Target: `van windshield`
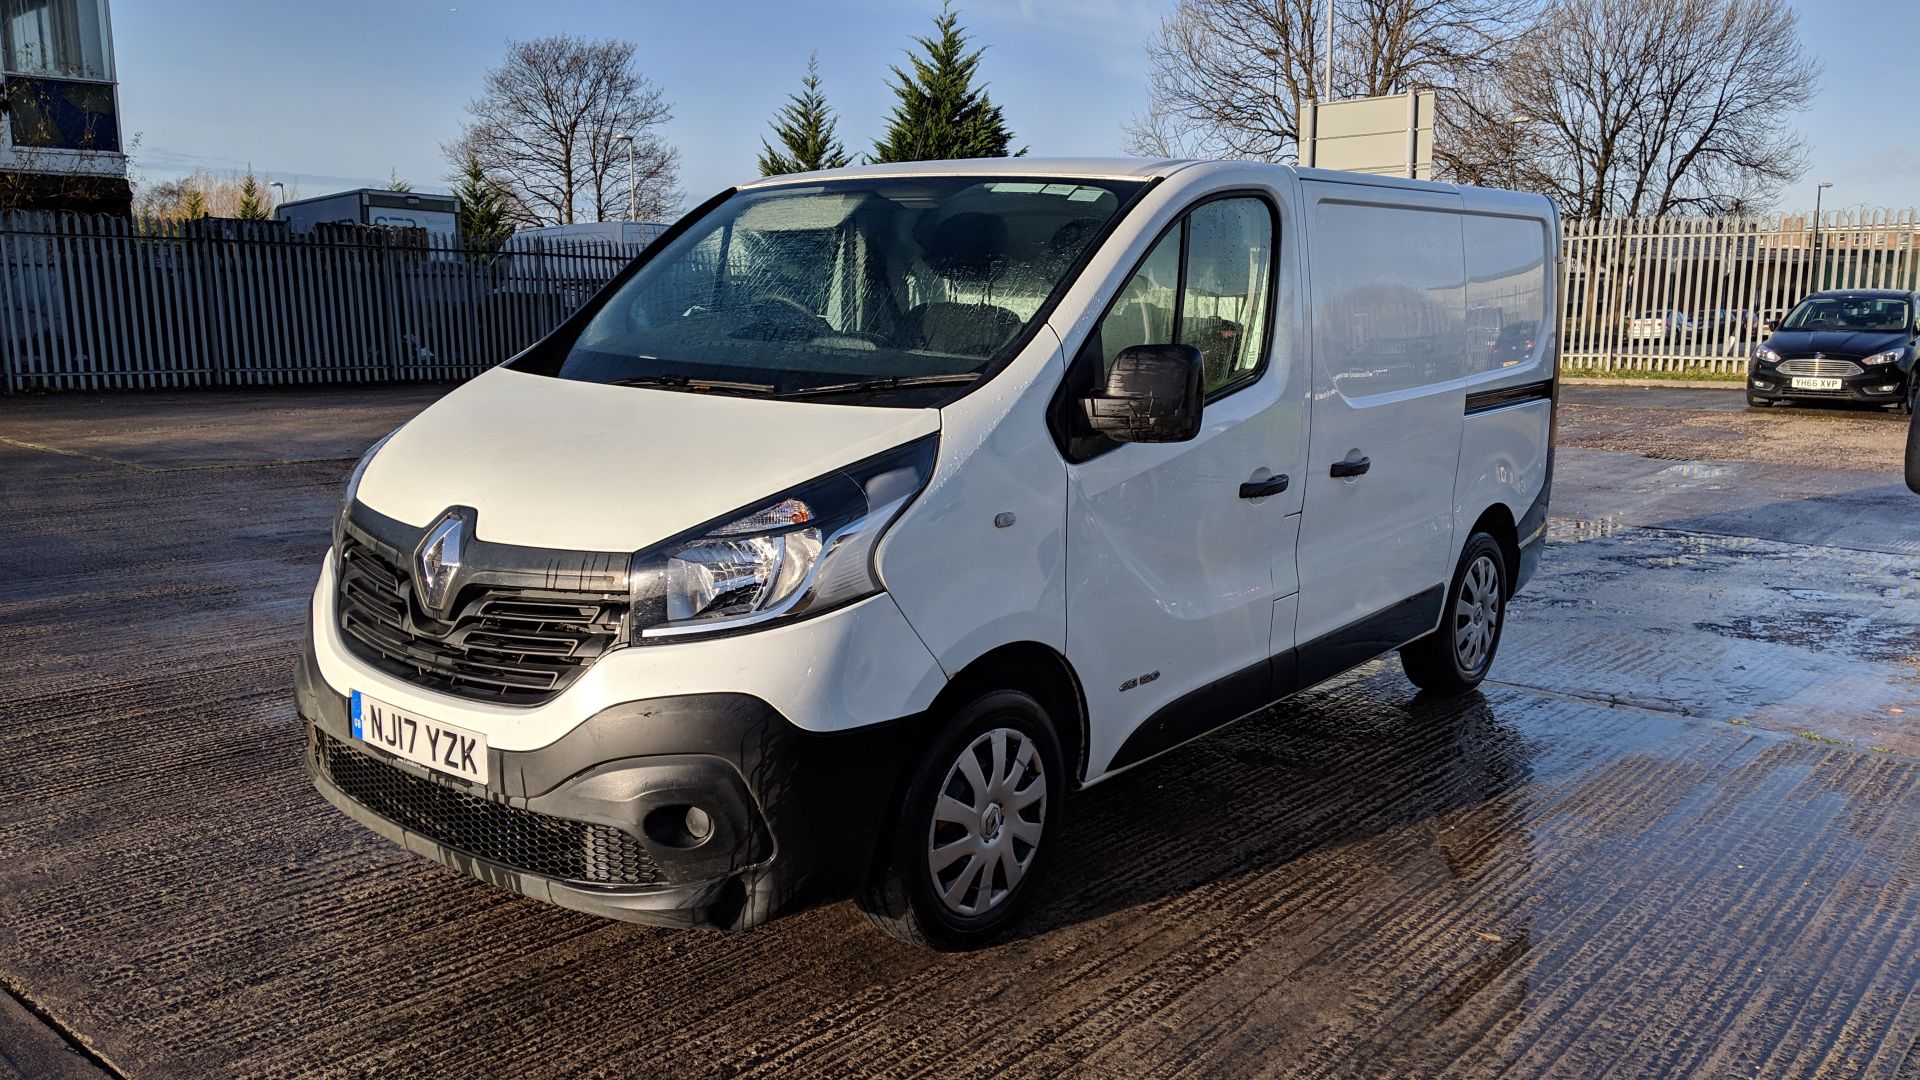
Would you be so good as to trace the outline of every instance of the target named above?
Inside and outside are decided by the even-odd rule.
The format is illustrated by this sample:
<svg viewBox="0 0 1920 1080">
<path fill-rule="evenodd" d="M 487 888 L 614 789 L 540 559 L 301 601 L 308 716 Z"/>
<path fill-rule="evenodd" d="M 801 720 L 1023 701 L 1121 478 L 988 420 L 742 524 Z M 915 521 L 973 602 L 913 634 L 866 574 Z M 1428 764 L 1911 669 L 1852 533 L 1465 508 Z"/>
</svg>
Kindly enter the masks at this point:
<svg viewBox="0 0 1920 1080">
<path fill-rule="evenodd" d="M 1908 303 L 1904 299 L 1877 297 L 1812 297 L 1805 300 L 1790 313 L 1781 325 L 1781 329 L 1808 331 L 1831 330 L 1878 332 L 1900 331 L 1907 328 L 1909 317 Z"/>
<path fill-rule="evenodd" d="M 604 299 L 576 338 L 544 360 L 530 357 L 523 369 L 573 380 L 683 390 L 893 405 L 928 405 L 954 396 L 1012 354 L 1074 266 L 1140 184 L 1114 181 L 941 177 L 842 180 L 740 192 L 710 211 Z"/>
</svg>

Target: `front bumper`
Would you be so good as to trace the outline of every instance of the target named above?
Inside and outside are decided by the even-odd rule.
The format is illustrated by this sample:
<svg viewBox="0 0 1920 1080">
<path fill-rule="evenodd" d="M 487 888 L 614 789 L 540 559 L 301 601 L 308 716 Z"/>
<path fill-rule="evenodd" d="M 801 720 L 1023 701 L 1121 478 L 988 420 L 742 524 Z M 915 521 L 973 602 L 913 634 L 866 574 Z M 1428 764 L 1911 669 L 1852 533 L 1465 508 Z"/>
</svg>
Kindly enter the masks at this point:
<svg viewBox="0 0 1920 1080">
<path fill-rule="evenodd" d="M 747 695 L 719 693 L 656 698 L 606 708 L 551 745 L 532 751 L 489 750 L 491 781 L 482 788 L 379 753 L 351 739 L 347 700 L 320 678 L 310 643 L 294 677 L 298 711 L 306 726 L 306 767 L 318 791 L 344 813 L 395 843 L 483 881 L 565 907 L 616 919 L 677 927 L 745 928 L 804 907 L 850 896 L 864 882 L 919 726 L 913 717 L 835 735 L 803 732 L 763 701 Z M 589 834 L 601 848 L 610 835 L 628 855 L 621 882 L 607 883 L 603 874 L 546 874 L 522 865 L 526 836 L 551 847 Z M 711 828 L 701 840 L 673 828 L 689 805 L 701 808 Z M 426 798 L 395 801 L 394 790 Z M 365 778 L 379 774 L 379 798 Z"/>
<path fill-rule="evenodd" d="M 1878 365 L 1866 368 L 1861 374 L 1840 377 L 1841 387 L 1835 390 L 1810 390 L 1792 388 L 1792 376 L 1779 374 L 1772 365 L 1764 366 L 1750 363 L 1746 383 L 1747 393 L 1752 398 L 1762 400 L 1793 400 L 1849 402 L 1885 405 L 1897 404 L 1905 400 L 1909 376 L 1896 365 Z"/>
</svg>

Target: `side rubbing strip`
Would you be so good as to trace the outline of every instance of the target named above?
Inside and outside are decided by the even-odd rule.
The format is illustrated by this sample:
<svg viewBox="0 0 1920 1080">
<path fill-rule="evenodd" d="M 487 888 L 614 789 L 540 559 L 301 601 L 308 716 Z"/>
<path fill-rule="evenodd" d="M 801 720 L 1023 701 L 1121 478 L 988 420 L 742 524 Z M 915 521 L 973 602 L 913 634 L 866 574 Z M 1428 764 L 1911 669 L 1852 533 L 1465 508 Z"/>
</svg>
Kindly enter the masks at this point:
<svg viewBox="0 0 1920 1080">
<path fill-rule="evenodd" d="M 1468 415 L 1517 404 L 1550 398 L 1553 386 L 1552 379 L 1539 382 L 1484 391 L 1468 394 L 1465 401 L 1465 411 Z"/>
</svg>

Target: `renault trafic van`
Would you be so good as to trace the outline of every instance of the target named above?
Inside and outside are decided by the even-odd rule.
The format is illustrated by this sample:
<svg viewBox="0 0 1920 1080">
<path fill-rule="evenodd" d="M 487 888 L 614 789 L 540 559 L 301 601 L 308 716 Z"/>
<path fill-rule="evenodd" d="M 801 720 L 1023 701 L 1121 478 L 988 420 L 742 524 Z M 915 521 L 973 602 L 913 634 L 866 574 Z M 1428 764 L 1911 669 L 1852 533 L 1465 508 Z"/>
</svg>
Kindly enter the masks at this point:
<svg viewBox="0 0 1920 1080">
<path fill-rule="evenodd" d="M 1392 650 L 1416 687 L 1456 695 L 1488 674 L 1510 599 L 1540 558 L 1552 465 L 1556 213 L 1543 197 L 1253 163 L 1000 159 L 863 167 L 765 180 L 723 193 L 688 214 L 547 339 L 454 391 L 375 445 L 350 473 L 316 589 L 296 689 L 312 782 L 342 811 L 393 841 L 485 881 L 569 908 L 654 924 L 740 928 L 819 902 L 853 897 L 881 928 L 925 946 L 962 947 L 1002 932 L 1031 900 L 1075 792 Z"/>
</svg>

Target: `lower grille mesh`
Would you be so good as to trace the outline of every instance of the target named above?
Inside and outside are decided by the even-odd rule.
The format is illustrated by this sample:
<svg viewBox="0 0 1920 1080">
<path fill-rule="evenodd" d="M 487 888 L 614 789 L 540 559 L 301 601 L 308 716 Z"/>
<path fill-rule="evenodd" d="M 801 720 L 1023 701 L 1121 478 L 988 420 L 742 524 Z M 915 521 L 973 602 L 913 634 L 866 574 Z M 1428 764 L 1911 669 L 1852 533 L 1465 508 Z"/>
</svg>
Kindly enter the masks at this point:
<svg viewBox="0 0 1920 1080">
<path fill-rule="evenodd" d="M 405 772 L 362 753 L 325 734 L 316 732 L 319 764 L 327 779 L 352 799 L 379 816 L 454 849 L 505 866 L 540 876 L 593 885 L 654 885 L 662 882 L 657 868 L 635 837 L 607 826 L 558 818 L 488 800 Z"/>
</svg>

